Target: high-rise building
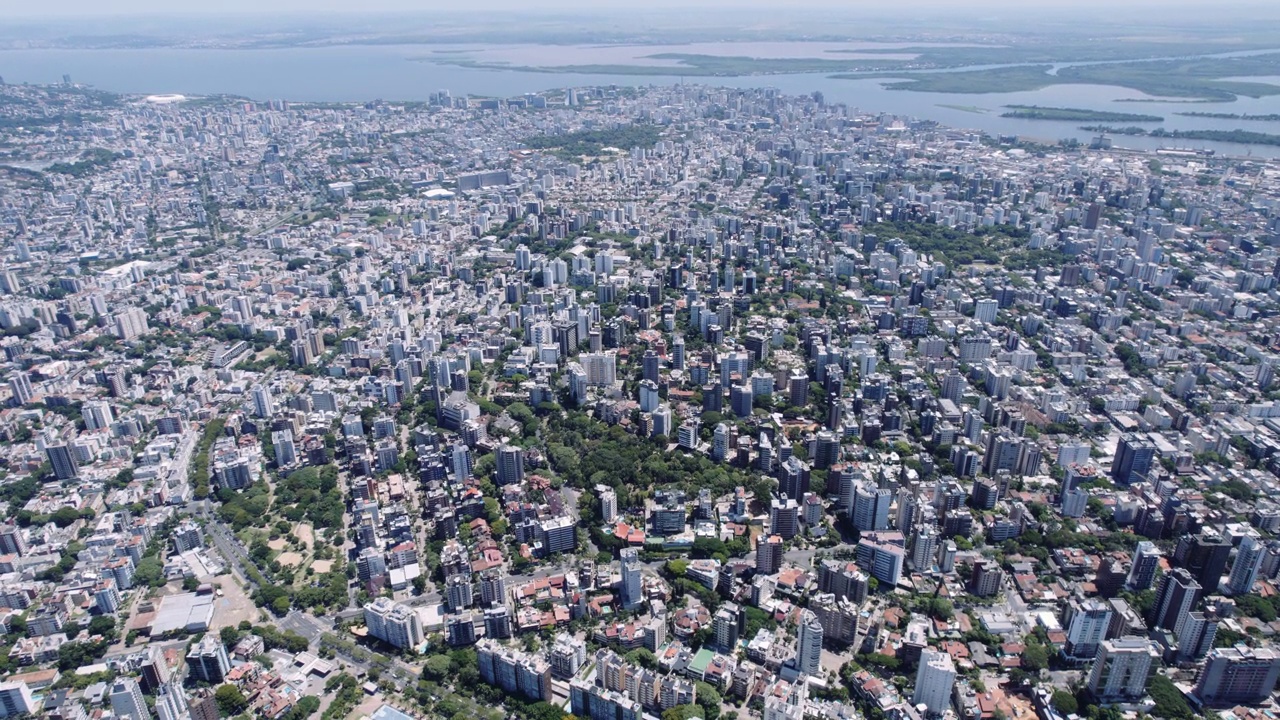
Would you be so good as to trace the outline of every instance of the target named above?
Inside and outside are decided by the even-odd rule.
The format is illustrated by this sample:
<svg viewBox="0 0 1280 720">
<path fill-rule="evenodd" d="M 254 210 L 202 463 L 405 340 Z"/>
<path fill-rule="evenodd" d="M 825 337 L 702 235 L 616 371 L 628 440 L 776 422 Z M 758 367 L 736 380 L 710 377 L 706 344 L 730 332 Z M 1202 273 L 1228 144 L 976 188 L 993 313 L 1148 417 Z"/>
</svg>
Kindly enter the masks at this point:
<svg viewBox="0 0 1280 720">
<path fill-rule="evenodd" d="M 970 590 L 976 597 L 990 597 L 999 593 L 1003 580 L 1003 572 L 993 561 L 983 559 L 975 563 L 973 567 L 970 583 Z"/>
<path fill-rule="evenodd" d="M 1245 536 L 1242 540 L 1236 555 L 1227 584 L 1227 588 L 1232 595 L 1242 595 L 1251 592 L 1257 578 L 1265 553 L 1265 546 L 1253 536 Z"/>
<path fill-rule="evenodd" d="M 1177 563 L 1188 570 L 1201 586 L 1208 591 L 1216 591 L 1226 570 L 1232 547 L 1231 540 L 1212 532 L 1202 532 L 1197 535 L 1185 535 L 1180 538 L 1176 548 L 1174 558 Z"/>
<path fill-rule="evenodd" d="M 114 328 L 116 336 L 126 342 L 147 333 L 149 329 L 147 313 L 140 308 L 131 308 L 114 315 Z"/>
<path fill-rule="evenodd" d="M 523 450 L 516 446 L 504 445 L 498 448 L 496 455 L 496 481 L 499 486 L 520 483 L 524 476 L 524 463 Z"/>
<path fill-rule="evenodd" d="M 807 609 L 802 612 L 799 620 L 798 637 L 798 650 L 795 663 L 796 670 L 807 675 L 816 676 L 821 672 L 821 654 L 824 632 L 822 625 L 815 613 Z"/>
<path fill-rule="evenodd" d="M 1280 653 L 1271 648 L 1250 648 L 1245 645 L 1229 648 L 1218 648 L 1210 652 L 1200 673 L 1193 693 L 1196 698 L 1207 706 L 1226 706 L 1258 704 L 1268 699 L 1274 690 L 1280 675 Z"/>
<path fill-rule="evenodd" d="M 21 556 L 26 554 L 28 547 L 23 535 L 21 528 L 15 525 L 2 525 L 0 528 L 0 554 L 13 554 Z"/>
<path fill-rule="evenodd" d="M 1178 650 L 1178 658 L 1179 662 L 1195 661 L 1201 659 L 1213 648 L 1218 628 L 1219 621 L 1216 615 L 1199 612 L 1190 612 L 1182 624 L 1182 628 L 1177 636 Z"/>
<path fill-rule="evenodd" d="M 1119 483 L 1128 484 L 1145 480 L 1155 458 L 1156 448 L 1154 444 L 1148 440 L 1132 434 L 1126 434 L 1121 437 L 1111 468 L 1110 473 Z"/>
<path fill-rule="evenodd" d="M 1153 585 L 1161 556 L 1161 552 L 1155 544 L 1149 541 L 1140 541 L 1136 547 L 1126 585 L 1130 590 L 1141 591 L 1148 589 Z"/>
<path fill-rule="evenodd" d="M 921 524 L 915 531 L 910 559 L 912 568 L 917 571 L 922 572 L 931 571 L 935 563 L 940 537 L 935 527 L 930 524 Z"/>
<path fill-rule="evenodd" d="M 712 633 L 717 648 L 726 653 L 732 655 L 736 650 L 739 638 L 738 607 L 735 603 L 725 603 L 716 612 L 712 621 Z"/>
<path fill-rule="evenodd" d="M 185 694 L 181 687 L 167 684 L 162 686 L 156 691 L 155 708 L 159 720 L 186 720 L 191 717 Z"/>
<path fill-rule="evenodd" d="M 47 445 L 45 452 L 57 480 L 66 480 L 75 478 L 79 476 L 78 466 L 71 450 L 67 444 Z"/>
<path fill-rule="evenodd" d="M 951 657 L 948 653 L 927 649 L 922 652 L 911 703 L 925 706 L 930 715 L 941 715 L 950 708 L 952 692 L 956 676 L 956 670 Z"/>
<path fill-rule="evenodd" d="M 135 720 L 150 720 L 151 716 L 141 688 L 136 680 L 131 677 L 120 677 L 111 685 L 110 698 L 113 715 L 117 718 Z"/>
<path fill-rule="evenodd" d="M 27 684 L 20 681 L 0 682 L 0 717 L 7 717 L 31 715 L 37 712 L 40 708 Z"/>
<path fill-rule="evenodd" d="M 780 498 L 776 497 L 771 500 L 770 515 L 770 532 L 786 540 L 796 536 L 799 531 L 799 506 L 796 500 L 792 498 Z"/>
<path fill-rule="evenodd" d="M 612 352 L 606 353 L 585 353 L 579 356 L 579 361 L 586 374 L 586 384 L 592 386 L 612 386 L 616 381 L 616 354 Z"/>
<path fill-rule="evenodd" d="M 640 605 L 643 601 L 642 574 L 638 548 L 625 548 L 620 552 L 621 564 L 621 601 L 624 609 L 630 610 Z"/>
<path fill-rule="evenodd" d="M 618 502 L 616 492 L 610 487 L 602 485 L 597 485 L 596 488 L 600 502 L 601 521 L 604 523 L 612 523 L 617 519 L 618 513 Z"/>
<path fill-rule="evenodd" d="M 756 567 L 757 574 L 764 575 L 770 575 L 777 572 L 781 565 L 784 552 L 783 538 L 778 535 L 760 536 L 757 542 Z"/>
<path fill-rule="evenodd" d="M 254 384 L 250 390 L 254 408 L 254 415 L 259 418 L 269 418 L 273 416 L 275 412 L 275 405 L 269 389 L 259 384 Z"/>
<path fill-rule="evenodd" d="M 88 401 L 83 404 L 81 413 L 84 421 L 86 430 L 90 431 L 104 429 L 109 429 L 114 420 L 114 414 L 109 403 L 102 401 Z"/>
<path fill-rule="evenodd" d="M 1101 702 L 1112 703 L 1137 700 L 1145 695 L 1149 679 L 1159 665 L 1160 654 L 1153 642 L 1145 638 L 1131 636 L 1105 640 L 1101 644 L 1088 679 L 1088 686 L 1092 694 Z"/>
<path fill-rule="evenodd" d="M 1082 662 L 1095 658 L 1100 644 L 1105 637 L 1110 623 L 1112 611 L 1108 604 L 1096 598 L 1089 598 L 1079 605 L 1070 607 L 1068 611 L 1067 636 L 1064 652 L 1066 656 Z"/>
<path fill-rule="evenodd" d="M 34 396 L 34 390 L 28 373 L 20 371 L 13 374 L 9 381 L 9 385 L 13 398 L 14 404 L 20 406 L 31 402 Z"/>
<path fill-rule="evenodd" d="M 867 532 L 884 530 L 888 528 L 889 509 L 893 498 L 892 491 L 887 488 L 879 488 L 866 484 L 859 484 L 855 489 L 850 519 L 854 528 L 861 532 Z"/>
<path fill-rule="evenodd" d="M 552 697 L 552 678 L 550 665 L 542 656 L 531 656 L 524 653 L 501 645 L 489 638 L 484 638 L 476 646 L 477 658 L 480 677 L 485 683 L 498 687 L 508 693 L 516 694 L 532 701 L 550 701 Z"/>
<path fill-rule="evenodd" d="M 186 659 L 190 675 L 197 680 L 213 684 L 221 683 L 231 668 L 230 660 L 226 650 L 216 634 L 207 634 L 198 642 L 192 645 L 188 652 Z"/>
<path fill-rule="evenodd" d="M 1198 602 L 1202 589 L 1188 571 L 1182 568 L 1176 568 L 1162 577 L 1150 615 L 1148 619 L 1151 628 L 1173 629 L 1175 633 Z"/>
<path fill-rule="evenodd" d="M 417 648 L 423 644 L 425 637 L 420 618 L 413 609 L 384 597 L 379 597 L 364 606 L 364 615 L 366 626 L 370 635 L 396 648 Z"/>
</svg>

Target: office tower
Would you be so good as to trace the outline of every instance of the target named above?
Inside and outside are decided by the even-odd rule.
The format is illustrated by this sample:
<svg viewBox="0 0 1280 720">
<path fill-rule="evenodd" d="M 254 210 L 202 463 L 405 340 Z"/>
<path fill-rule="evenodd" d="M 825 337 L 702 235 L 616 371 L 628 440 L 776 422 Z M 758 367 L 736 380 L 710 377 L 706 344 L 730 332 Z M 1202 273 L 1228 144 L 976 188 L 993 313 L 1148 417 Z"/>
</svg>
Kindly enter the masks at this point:
<svg viewBox="0 0 1280 720">
<path fill-rule="evenodd" d="M 402 649 L 416 649 L 426 640 L 420 618 L 413 609 L 384 597 L 379 597 L 364 606 L 364 619 L 370 635 L 394 647 Z"/>
<path fill-rule="evenodd" d="M 1251 592 L 1257 578 L 1265 553 L 1265 546 L 1252 536 L 1245 536 L 1242 540 L 1232 567 L 1227 586 L 1231 595 L 1242 595 Z"/>
<path fill-rule="evenodd" d="M 1219 624 L 1218 618 L 1214 615 L 1201 612 L 1190 612 L 1182 624 L 1182 628 L 1177 637 L 1179 662 L 1195 661 L 1201 659 L 1213 648 Z"/>
<path fill-rule="evenodd" d="M 911 565 L 914 570 L 922 572 L 927 572 L 932 570 L 937 553 L 940 539 L 936 529 L 933 525 L 922 524 L 915 529 L 911 555 Z"/>
<path fill-rule="evenodd" d="M 1113 703 L 1137 700 L 1145 696 L 1148 681 L 1159 665 L 1160 654 L 1153 642 L 1142 637 L 1123 637 L 1102 641 L 1088 680 L 1089 691 L 1101 702 Z"/>
<path fill-rule="evenodd" d="M 1068 615 L 1067 639 L 1064 649 L 1064 654 L 1077 660 L 1090 660 L 1096 656 L 1100 644 L 1105 637 L 1109 626 L 1112 612 L 1109 605 L 1098 599 L 1091 598 L 1076 606 L 1069 608 Z"/>
<path fill-rule="evenodd" d="M 141 688 L 136 680 L 131 677 L 120 677 L 112 684 L 110 692 L 110 699 L 113 715 L 118 718 L 129 718 L 133 720 L 150 720 L 151 716 Z"/>
<path fill-rule="evenodd" d="M 816 614 L 807 609 L 802 612 L 799 620 L 798 639 L 798 652 L 796 657 L 795 666 L 798 671 L 807 675 L 817 676 L 821 670 L 821 653 L 824 634 L 824 630 Z"/>
<path fill-rule="evenodd" d="M 1121 437 L 1110 471 L 1111 476 L 1121 483 L 1128 484 L 1144 481 L 1152 466 L 1156 450 L 1155 445 L 1148 440 L 1132 434 L 1126 434 Z"/>
<path fill-rule="evenodd" d="M 25 682 L 14 681 L 0 683 L 0 717 L 26 716 L 36 713 L 40 708 L 31 691 Z"/>
<path fill-rule="evenodd" d="M 927 649 L 922 652 L 911 703 L 915 705 L 924 705 L 930 715 L 940 715 L 949 709 L 956 672 L 951 656 L 946 653 Z"/>
<path fill-rule="evenodd" d="M 1205 705 L 1227 707 L 1243 704 L 1250 705 L 1262 703 L 1270 697 L 1280 676 L 1280 653 L 1271 648 L 1251 648 L 1241 645 L 1230 648 L 1218 648 L 1210 652 L 1198 677 L 1193 695 Z"/>
<path fill-rule="evenodd" d="M 230 660 L 226 650 L 217 635 L 211 634 L 204 636 L 201 641 L 191 646 L 186 657 L 190 675 L 197 680 L 213 684 L 221 683 L 231 668 Z"/>
<path fill-rule="evenodd" d="M 1140 541 L 1137 546 L 1134 553 L 1131 569 L 1125 586 L 1134 591 L 1142 591 L 1151 587 L 1154 582 L 1160 559 L 1162 553 L 1155 544 L 1149 541 Z"/>
<path fill-rule="evenodd" d="M 621 600 L 623 608 L 629 610 L 639 606 L 643 601 L 642 566 L 639 558 L 638 549 L 629 547 L 620 550 L 621 566 L 621 583 L 620 588 Z"/>
<path fill-rule="evenodd" d="M 1232 547 L 1231 540 L 1207 531 L 1195 536 L 1185 535 L 1181 537 L 1175 551 L 1175 561 L 1188 570 L 1201 586 L 1209 591 L 1216 591 L 1225 572 Z"/>
<path fill-rule="evenodd" d="M 273 416 L 275 412 L 275 406 L 270 390 L 260 384 L 254 384 L 250 390 L 254 408 L 254 416 L 260 418 L 269 418 Z"/>
<path fill-rule="evenodd" d="M 1202 588 L 1186 569 L 1177 568 L 1162 577 L 1148 621 L 1150 628 L 1173 629 L 1175 633 L 1198 602 Z"/>
<path fill-rule="evenodd" d="M 46 447 L 45 451 L 51 467 L 58 480 L 66 480 L 78 477 L 78 466 L 71 450 L 65 443 Z"/>
<path fill-rule="evenodd" d="M 784 553 L 783 537 L 776 535 L 765 536 L 760 537 L 757 542 L 756 571 L 758 575 L 770 575 L 777 572 L 781 565 Z"/>
<path fill-rule="evenodd" d="M 498 486 L 520 483 L 524 476 L 524 463 L 523 450 L 519 447 L 508 445 L 503 445 L 497 450 L 496 479 Z"/>
<path fill-rule="evenodd" d="M 888 528 L 889 509 L 892 501 L 892 491 L 886 488 L 879 488 L 864 484 L 859 484 L 855 489 L 850 519 L 854 528 L 861 532 L 884 530 Z"/>
</svg>

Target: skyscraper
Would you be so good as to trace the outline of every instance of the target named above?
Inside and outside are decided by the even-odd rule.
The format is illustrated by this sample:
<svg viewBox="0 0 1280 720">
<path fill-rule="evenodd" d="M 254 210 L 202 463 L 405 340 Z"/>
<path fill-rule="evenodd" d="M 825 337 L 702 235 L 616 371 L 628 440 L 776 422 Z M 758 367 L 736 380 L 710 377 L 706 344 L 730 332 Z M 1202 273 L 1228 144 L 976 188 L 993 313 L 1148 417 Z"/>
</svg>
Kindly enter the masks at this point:
<svg viewBox="0 0 1280 720">
<path fill-rule="evenodd" d="M 796 668 L 799 672 L 809 675 L 818 675 L 821 668 L 821 653 L 824 634 L 823 628 L 816 614 L 806 608 L 801 614 L 798 633 L 798 653 L 796 659 Z"/>
<path fill-rule="evenodd" d="M 1092 659 L 1097 655 L 1099 646 L 1106 635 L 1110 622 L 1112 612 L 1109 605 L 1097 598 L 1091 598 L 1069 609 L 1067 637 L 1064 653 L 1068 657 L 1083 661 Z"/>
<path fill-rule="evenodd" d="M 217 635 L 208 634 L 190 648 L 186 657 L 190 675 L 197 680 L 213 684 L 221 683 L 231 667 L 230 660 L 226 650 Z"/>
<path fill-rule="evenodd" d="M 950 701 L 956 675 L 954 664 L 949 654 L 927 649 L 922 652 L 914 690 L 912 697 L 912 705 L 925 705 L 931 715 L 940 715 L 950 707 Z"/>
<path fill-rule="evenodd" d="M 1251 591 L 1256 580 L 1265 554 L 1265 546 L 1252 536 L 1245 536 L 1242 540 L 1232 567 L 1227 587 L 1231 595 L 1247 594 Z"/>
<path fill-rule="evenodd" d="M 1126 484 L 1130 484 L 1144 480 L 1152 465 L 1156 450 L 1155 445 L 1148 440 L 1132 434 L 1126 434 L 1120 439 L 1111 468 L 1110 473 L 1117 481 Z"/>
<path fill-rule="evenodd" d="M 519 483 L 524 477 L 523 449 L 509 445 L 504 445 L 497 449 L 496 478 L 497 485 L 501 486 Z"/>
<path fill-rule="evenodd" d="M 621 599 L 624 609 L 632 609 L 641 604 L 643 600 L 641 565 L 637 548 L 624 548 L 620 553 L 621 563 Z"/>
<path fill-rule="evenodd" d="M 859 484 L 854 490 L 853 506 L 850 513 L 850 519 L 854 528 L 861 532 L 866 532 L 884 530 L 888 528 L 889 507 L 892 501 L 892 491 L 886 488 L 879 488 L 866 484 Z"/>
<path fill-rule="evenodd" d="M 259 384 L 254 384 L 250 390 L 253 403 L 255 416 L 259 418 L 269 418 L 273 416 L 275 412 L 275 407 L 273 399 L 269 389 Z"/>
<path fill-rule="evenodd" d="M 1135 549 L 1131 569 L 1126 584 L 1129 589 L 1136 591 L 1142 591 L 1151 587 L 1154 582 L 1156 573 L 1158 569 L 1161 552 L 1155 544 L 1149 541 L 1140 541 Z"/>
<path fill-rule="evenodd" d="M 1185 569 L 1177 568 L 1161 578 L 1156 597 L 1149 619 L 1149 624 L 1152 628 L 1173 629 L 1176 634 L 1179 627 L 1198 602 L 1202 588 Z"/>
<path fill-rule="evenodd" d="M 76 478 L 79 474 L 76 461 L 68 445 L 64 444 L 46 446 L 46 455 L 57 479 L 64 480 Z"/>
<path fill-rule="evenodd" d="M 1101 702 L 1118 702 L 1140 699 L 1146 694 L 1146 687 L 1150 677 L 1159 664 L 1160 654 L 1151 640 L 1139 637 L 1122 637 L 1112 640 L 1106 640 L 1101 643 L 1097 657 L 1089 675 L 1088 686 L 1092 694 Z"/>
</svg>

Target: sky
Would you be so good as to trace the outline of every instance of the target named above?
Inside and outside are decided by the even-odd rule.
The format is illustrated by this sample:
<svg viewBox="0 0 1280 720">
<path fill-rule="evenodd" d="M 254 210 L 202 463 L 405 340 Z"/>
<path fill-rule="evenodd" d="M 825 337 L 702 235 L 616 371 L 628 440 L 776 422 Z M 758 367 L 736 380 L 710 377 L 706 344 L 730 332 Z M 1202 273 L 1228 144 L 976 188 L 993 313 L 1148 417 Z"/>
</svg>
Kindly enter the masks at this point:
<svg viewBox="0 0 1280 720">
<path fill-rule="evenodd" d="M 466 4 L 436 0 L 231 0 L 15 0 L 0 0 L 0 17 L 68 17 L 148 15 L 304 14 L 409 12 L 423 14 L 442 11 L 455 13 L 461 7 L 471 10 L 535 12 L 539 10 L 553 11 L 648 10 L 704 8 L 739 9 L 745 6 L 784 14 L 797 9 L 833 9 L 856 12 L 860 8 L 884 10 L 886 6 L 878 0 L 534 0 L 469 0 Z M 898 0 L 891 7 L 902 10 L 931 8 L 958 11 L 1016 11 L 1020 14 L 1048 8 L 1096 9 L 1113 11 L 1151 9 L 1212 12 L 1220 17 L 1225 13 L 1246 12 L 1248 8 L 1272 8 L 1275 0 L 1029 0 Z"/>
</svg>

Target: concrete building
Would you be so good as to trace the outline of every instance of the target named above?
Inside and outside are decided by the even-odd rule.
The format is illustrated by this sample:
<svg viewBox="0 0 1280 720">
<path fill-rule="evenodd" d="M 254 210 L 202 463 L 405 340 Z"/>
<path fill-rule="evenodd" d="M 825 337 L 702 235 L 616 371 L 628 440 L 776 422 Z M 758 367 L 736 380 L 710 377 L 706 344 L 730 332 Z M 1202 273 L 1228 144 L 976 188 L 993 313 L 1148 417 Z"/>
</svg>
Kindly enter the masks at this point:
<svg viewBox="0 0 1280 720">
<path fill-rule="evenodd" d="M 941 715 L 950 708 L 952 692 L 956 676 L 956 670 L 950 654 L 927 649 L 922 652 L 912 697 L 912 705 L 924 705 L 930 715 Z"/>
<path fill-rule="evenodd" d="M 1160 654 L 1154 643 L 1145 638 L 1129 636 L 1103 641 L 1088 678 L 1088 688 L 1099 701 L 1117 703 L 1138 700 L 1144 696 L 1149 679 L 1159 665 Z"/>
</svg>

